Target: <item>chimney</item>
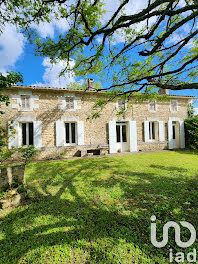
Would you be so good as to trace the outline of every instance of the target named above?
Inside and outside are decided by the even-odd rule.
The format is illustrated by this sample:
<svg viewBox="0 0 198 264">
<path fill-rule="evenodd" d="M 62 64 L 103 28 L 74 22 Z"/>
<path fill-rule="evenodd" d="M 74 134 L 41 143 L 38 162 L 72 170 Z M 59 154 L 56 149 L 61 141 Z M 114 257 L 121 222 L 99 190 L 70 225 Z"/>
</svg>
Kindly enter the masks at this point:
<svg viewBox="0 0 198 264">
<path fill-rule="evenodd" d="M 159 92 L 158 90 L 159 95 L 169 95 L 169 91 L 170 90 L 166 89 L 159 88 Z"/>
<path fill-rule="evenodd" d="M 94 90 L 94 79 L 93 78 L 89 78 L 88 81 L 88 90 Z"/>
</svg>

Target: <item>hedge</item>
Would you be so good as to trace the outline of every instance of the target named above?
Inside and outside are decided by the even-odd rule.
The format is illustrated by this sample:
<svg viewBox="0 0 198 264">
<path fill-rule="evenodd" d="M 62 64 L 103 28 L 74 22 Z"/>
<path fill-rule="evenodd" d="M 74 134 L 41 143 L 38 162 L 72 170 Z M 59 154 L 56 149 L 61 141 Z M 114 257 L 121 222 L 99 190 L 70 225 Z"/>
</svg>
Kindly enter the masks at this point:
<svg viewBox="0 0 198 264">
<path fill-rule="evenodd" d="M 186 147 L 192 149 L 198 149 L 198 118 L 196 117 L 192 118 L 189 118 L 185 120 L 185 133 L 186 143 Z"/>
</svg>

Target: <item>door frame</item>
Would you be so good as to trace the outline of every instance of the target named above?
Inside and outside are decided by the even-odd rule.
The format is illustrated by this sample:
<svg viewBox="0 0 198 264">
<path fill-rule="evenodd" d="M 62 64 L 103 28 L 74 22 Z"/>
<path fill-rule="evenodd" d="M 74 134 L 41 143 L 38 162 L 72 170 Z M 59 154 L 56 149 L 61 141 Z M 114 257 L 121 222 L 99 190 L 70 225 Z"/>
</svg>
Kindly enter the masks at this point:
<svg viewBox="0 0 198 264">
<path fill-rule="evenodd" d="M 126 121 L 117 121 L 116 124 L 116 152 L 129 152 L 129 144 L 128 127 L 128 122 Z M 124 125 L 126 127 L 125 134 L 126 132 L 125 139 L 126 137 L 126 141 L 127 142 L 123 141 L 123 129 Z M 120 142 L 118 142 L 117 126 L 118 128 L 119 126 L 119 132 Z"/>
</svg>

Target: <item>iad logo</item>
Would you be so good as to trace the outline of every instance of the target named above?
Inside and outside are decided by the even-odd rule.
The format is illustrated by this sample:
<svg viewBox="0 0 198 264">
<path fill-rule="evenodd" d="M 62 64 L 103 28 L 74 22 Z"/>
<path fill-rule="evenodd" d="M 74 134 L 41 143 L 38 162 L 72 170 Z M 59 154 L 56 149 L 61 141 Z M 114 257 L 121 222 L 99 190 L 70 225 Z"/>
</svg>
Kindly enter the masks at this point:
<svg viewBox="0 0 198 264">
<path fill-rule="evenodd" d="M 171 221 L 165 224 L 163 228 L 163 238 L 161 242 L 158 242 L 156 238 L 156 216 L 154 215 L 150 217 L 152 222 L 151 225 L 151 241 L 154 246 L 158 248 L 161 248 L 165 246 L 168 242 L 168 231 L 171 227 L 175 229 L 175 241 L 177 245 L 178 246 L 182 248 L 187 248 L 189 247 L 195 242 L 196 238 L 196 231 L 192 224 L 189 223 L 184 221 L 180 221 L 181 226 L 188 228 L 191 234 L 190 239 L 186 242 L 181 241 L 181 232 L 179 224 L 173 221 Z M 190 262 L 196 262 L 196 249 L 194 249 L 193 252 L 188 253 L 187 256 L 187 260 Z M 180 252 L 177 252 L 174 260 L 177 262 L 184 262 L 185 258 L 184 253 Z M 171 248 L 170 250 L 170 255 L 169 253 L 170 261 L 171 262 L 173 262 L 173 252 Z"/>
<path fill-rule="evenodd" d="M 183 221 L 180 222 L 180 224 L 184 227 L 188 228 L 191 233 L 191 236 L 188 242 L 182 242 L 181 239 L 181 235 L 180 226 L 175 222 L 171 221 L 167 223 L 166 223 L 163 228 L 163 240 L 160 242 L 159 243 L 156 239 L 156 223 L 151 223 L 151 241 L 154 246 L 158 248 L 161 248 L 165 246 L 168 242 L 168 231 L 170 227 L 173 227 L 175 230 L 175 241 L 178 246 L 182 248 L 187 248 L 189 247 L 195 242 L 196 238 L 196 231 L 194 227 L 190 223 Z M 156 221 L 156 216 L 152 215 L 154 216 L 151 216 L 151 221 L 154 222 Z"/>
</svg>

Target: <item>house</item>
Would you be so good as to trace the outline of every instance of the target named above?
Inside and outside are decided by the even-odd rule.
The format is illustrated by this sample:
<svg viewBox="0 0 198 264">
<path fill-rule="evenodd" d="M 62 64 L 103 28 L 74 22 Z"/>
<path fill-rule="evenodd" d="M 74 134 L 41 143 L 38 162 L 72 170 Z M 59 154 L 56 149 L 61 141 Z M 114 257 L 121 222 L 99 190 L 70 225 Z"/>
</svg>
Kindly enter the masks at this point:
<svg viewBox="0 0 198 264">
<path fill-rule="evenodd" d="M 99 118 L 87 120 L 91 113 L 92 107 L 96 99 L 104 96 L 104 92 L 97 92 L 93 90 L 93 81 L 89 80 L 90 85 L 87 91 L 81 90 L 73 90 L 44 87 L 24 86 L 14 86 L 5 92 L 10 96 L 11 104 L 5 108 L 5 114 L 2 116 L 3 120 L 3 125 L 8 127 L 8 133 L 11 135 L 8 146 L 9 148 L 32 144 L 41 151 L 38 158 L 54 158 L 58 156 L 82 156 L 96 154 L 100 154 L 124 152 L 151 151 L 169 149 L 185 148 L 185 142 L 184 121 L 187 116 L 187 109 L 193 98 L 192 96 L 184 96 L 168 95 L 169 100 L 165 101 L 156 101 L 139 103 L 135 103 L 133 96 L 129 103 L 117 101 L 108 103 Z M 121 115 L 116 115 L 122 106 L 126 111 Z M 13 127 L 16 132 L 13 136 L 13 131 L 9 127 Z"/>
</svg>

